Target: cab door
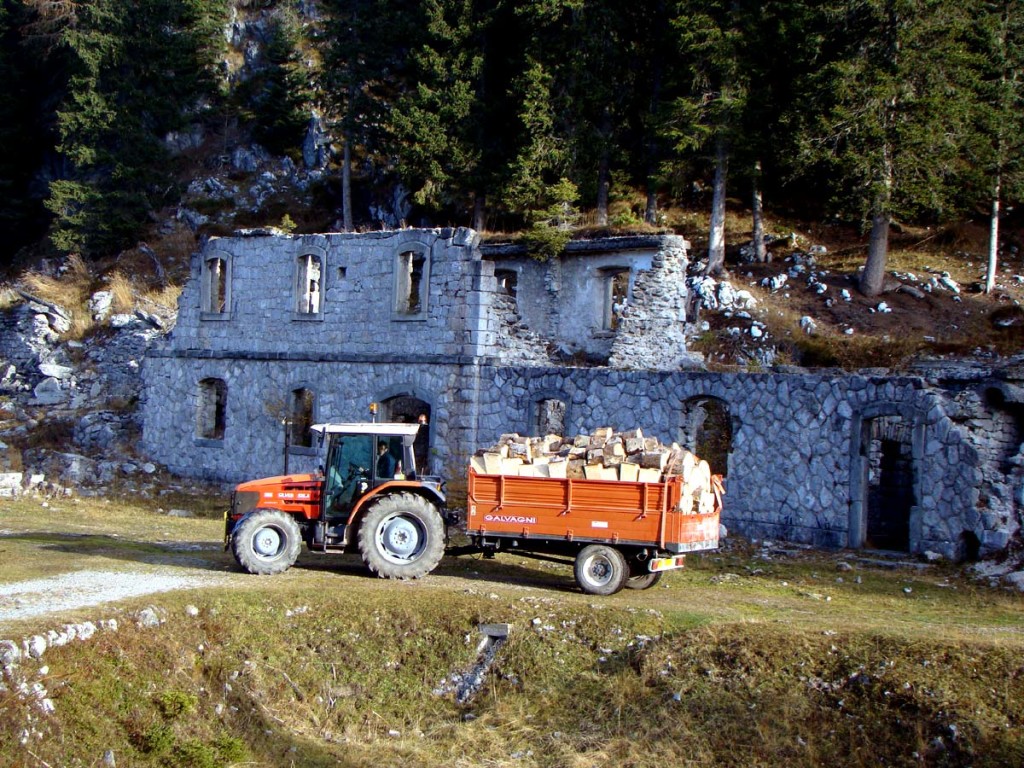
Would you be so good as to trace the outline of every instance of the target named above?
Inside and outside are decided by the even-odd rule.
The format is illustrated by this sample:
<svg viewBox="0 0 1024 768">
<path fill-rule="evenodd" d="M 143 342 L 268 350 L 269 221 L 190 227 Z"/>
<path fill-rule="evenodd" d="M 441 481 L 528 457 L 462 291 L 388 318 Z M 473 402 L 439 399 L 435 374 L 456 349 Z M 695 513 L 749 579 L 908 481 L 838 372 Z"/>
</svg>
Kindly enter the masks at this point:
<svg viewBox="0 0 1024 768">
<path fill-rule="evenodd" d="M 324 490 L 322 494 L 323 518 L 328 523 L 347 519 L 353 507 L 369 489 L 373 481 L 374 467 L 373 453 L 375 438 L 371 435 L 347 435 L 337 434 L 332 436 L 325 467 Z"/>
</svg>

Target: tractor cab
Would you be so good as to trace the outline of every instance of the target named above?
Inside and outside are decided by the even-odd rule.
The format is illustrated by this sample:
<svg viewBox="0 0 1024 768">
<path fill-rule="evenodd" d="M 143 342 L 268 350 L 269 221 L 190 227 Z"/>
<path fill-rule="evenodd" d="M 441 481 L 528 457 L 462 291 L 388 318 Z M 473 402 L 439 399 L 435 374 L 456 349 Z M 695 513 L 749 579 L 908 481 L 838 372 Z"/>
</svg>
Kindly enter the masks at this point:
<svg viewBox="0 0 1024 768">
<path fill-rule="evenodd" d="M 328 518 L 348 517 L 354 505 L 369 492 L 388 482 L 401 481 L 413 481 L 417 479 L 413 447 L 419 424 L 379 423 L 316 424 L 311 428 L 320 434 L 326 449 L 322 471 L 324 478 L 322 494 L 324 516 Z"/>
</svg>

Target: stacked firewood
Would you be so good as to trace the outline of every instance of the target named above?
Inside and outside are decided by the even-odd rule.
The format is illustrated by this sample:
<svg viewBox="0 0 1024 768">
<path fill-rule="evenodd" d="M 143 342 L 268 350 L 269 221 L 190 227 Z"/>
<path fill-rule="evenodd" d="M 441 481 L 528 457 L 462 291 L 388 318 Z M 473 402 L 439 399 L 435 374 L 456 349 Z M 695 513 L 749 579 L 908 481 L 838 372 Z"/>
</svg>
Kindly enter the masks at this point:
<svg viewBox="0 0 1024 768">
<path fill-rule="evenodd" d="M 666 446 L 656 438 L 644 436 L 640 428 L 618 433 L 606 427 L 594 430 L 591 434 L 568 438 L 556 435 L 540 437 L 525 437 L 515 433 L 502 435 L 496 445 L 480 451 L 471 458 L 471 468 L 478 474 L 658 483 L 668 476 L 679 475 L 684 483 L 684 497 L 688 496 L 698 508 L 694 511 L 709 512 L 714 508 L 715 485 L 709 465 L 676 443 Z"/>
</svg>

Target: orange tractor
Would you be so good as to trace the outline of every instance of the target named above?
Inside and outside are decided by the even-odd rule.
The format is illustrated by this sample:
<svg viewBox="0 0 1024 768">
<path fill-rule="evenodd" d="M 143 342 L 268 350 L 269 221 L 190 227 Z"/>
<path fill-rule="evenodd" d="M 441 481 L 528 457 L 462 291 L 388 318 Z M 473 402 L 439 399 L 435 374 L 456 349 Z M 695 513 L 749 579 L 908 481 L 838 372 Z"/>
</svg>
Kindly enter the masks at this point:
<svg viewBox="0 0 1024 768">
<path fill-rule="evenodd" d="M 320 473 L 279 476 L 246 482 L 235 487 L 226 521 L 225 539 L 239 565 L 252 574 L 275 574 L 287 569 L 296 561 L 303 542 L 313 552 L 340 553 L 358 549 L 366 566 L 377 575 L 390 578 L 418 578 L 433 570 L 444 553 L 446 538 L 446 506 L 440 478 L 417 476 L 413 448 L 419 424 L 368 423 L 314 425 L 327 445 L 324 467 Z"/>
<path fill-rule="evenodd" d="M 667 474 L 657 482 L 488 475 L 469 469 L 465 517 L 448 512 L 441 478 L 417 475 L 413 447 L 419 424 L 351 423 L 315 425 L 326 444 L 324 469 L 317 474 L 274 477 L 242 483 L 234 491 L 226 521 L 225 541 L 239 564 L 250 573 L 270 574 L 284 571 L 295 562 L 303 542 L 313 552 L 346 552 L 357 548 L 367 568 L 378 576 L 401 579 L 422 577 L 434 569 L 446 552 L 448 525 L 457 525 L 470 544 L 447 550 L 448 554 L 482 553 L 486 558 L 504 550 L 544 559 L 562 558 L 573 562 L 576 583 L 588 594 L 610 595 L 624 588 L 646 589 L 657 583 L 664 571 L 683 567 L 686 553 L 717 548 L 722 489 L 719 477 L 713 476 L 712 491 L 695 497 L 682 476 Z"/>
</svg>

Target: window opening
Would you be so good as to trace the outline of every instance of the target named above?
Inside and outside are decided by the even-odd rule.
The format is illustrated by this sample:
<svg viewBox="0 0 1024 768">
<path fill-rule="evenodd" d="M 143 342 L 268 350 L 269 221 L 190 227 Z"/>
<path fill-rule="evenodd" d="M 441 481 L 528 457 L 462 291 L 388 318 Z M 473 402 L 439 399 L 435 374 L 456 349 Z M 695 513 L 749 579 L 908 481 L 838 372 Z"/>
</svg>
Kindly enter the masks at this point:
<svg viewBox="0 0 1024 768">
<path fill-rule="evenodd" d="M 565 420 L 567 408 L 566 403 L 560 400 L 552 398 L 538 401 L 537 406 L 537 435 L 565 435 Z"/>
<path fill-rule="evenodd" d="M 207 259 L 204 263 L 203 298 L 203 311 L 216 314 L 223 314 L 227 312 L 228 306 L 228 284 L 227 275 L 228 271 L 226 258 L 214 256 Z"/>
<path fill-rule="evenodd" d="M 319 256 L 312 254 L 307 254 L 298 257 L 296 285 L 297 311 L 301 314 L 318 314 L 321 310 L 321 272 L 322 264 Z"/>
<path fill-rule="evenodd" d="M 678 441 L 681 446 L 689 450 L 708 463 L 712 472 L 726 477 L 728 470 L 728 460 L 732 447 L 732 418 L 728 404 L 720 399 L 711 397 L 696 397 L 683 402 L 681 422 Z"/>
<path fill-rule="evenodd" d="M 426 303 L 425 298 L 427 259 L 426 254 L 415 251 L 408 251 L 398 255 L 396 293 L 396 312 L 405 315 L 418 315 L 424 311 Z"/>
<path fill-rule="evenodd" d="M 292 391 L 290 419 L 290 429 L 289 442 L 291 446 L 310 448 L 314 446 L 312 427 L 314 420 L 314 394 L 311 389 L 299 388 Z"/>
<path fill-rule="evenodd" d="M 603 330 L 614 331 L 618 329 L 622 315 L 628 303 L 630 270 L 626 268 L 613 268 L 603 271 L 604 309 L 603 313 L 602 326 Z"/>
<path fill-rule="evenodd" d="M 208 378 L 200 381 L 199 399 L 197 421 L 197 436 L 204 439 L 220 440 L 224 438 L 226 426 L 226 403 L 227 391 L 226 384 L 223 380 L 215 378 Z"/>
<path fill-rule="evenodd" d="M 404 471 L 403 462 L 403 439 L 400 435 L 378 439 L 375 464 L 375 480 L 379 483 L 385 482 L 395 479 L 397 475 L 401 475 Z"/>
<path fill-rule="evenodd" d="M 495 270 L 494 274 L 497 282 L 497 288 L 500 293 L 510 296 L 514 299 L 517 297 L 518 279 L 518 273 L 514 270 Z"/>
</svg>

